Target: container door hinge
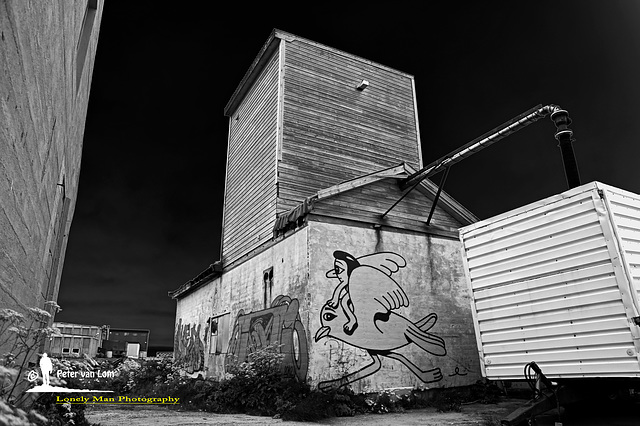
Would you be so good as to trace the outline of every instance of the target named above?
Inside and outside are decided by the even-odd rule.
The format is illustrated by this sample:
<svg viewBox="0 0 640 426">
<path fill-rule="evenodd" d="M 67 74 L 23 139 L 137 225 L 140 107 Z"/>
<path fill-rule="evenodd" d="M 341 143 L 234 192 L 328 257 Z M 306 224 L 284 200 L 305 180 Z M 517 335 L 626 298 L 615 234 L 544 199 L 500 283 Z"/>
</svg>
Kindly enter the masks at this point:
<svg viewBox="0 0 640 426">
<path fill-rule="evenodd" d="M 635 325 L 640 326 L 640 316 L 635 316 L 637 317 L 632 317 L 631 319 Z"/>
</svg>

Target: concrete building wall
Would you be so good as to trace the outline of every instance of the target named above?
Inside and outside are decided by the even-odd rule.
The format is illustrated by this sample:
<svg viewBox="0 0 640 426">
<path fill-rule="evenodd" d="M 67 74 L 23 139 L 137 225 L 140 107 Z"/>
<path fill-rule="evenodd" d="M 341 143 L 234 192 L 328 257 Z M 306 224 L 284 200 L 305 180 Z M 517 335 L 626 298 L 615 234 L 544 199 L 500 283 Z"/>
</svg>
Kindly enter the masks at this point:
<svg viewBox="0 0 640 426">
<path fill-rule="evenodd" d="M 235 359 L 243 361 L 250 352 L 277 342 L 285 355 L 284 372 L 308 381 L 325 389 L 347 384 L 359 392 L 398 387 L 446 387 L 472 384 L 481 377 L 468 291 L 463 272 L 459 241 L 415 233 L 404 233 L 338 224 L 309 221 L 307 226 L 178 300 L 176 331 L 176 362 L 183 364 L 190 373 L 221 377 Z M 358 326 L 350 337 L 341 332 L 346 321 L 343 305 L 337 304 L 335 325 L 323 320 L 322 316 L 339 283 L 339 279 L 327 277 L 327 271 L 333 270 L 336 250 L 349 252 L 374 274 L 365 282 L 357 281 L 355 271 L 349 282 L 351 298 Z M 398 290 L 406 295 L 406 305 L 390 310 L 397 315 L 388 320 L 374 318 L 374 314 L 387 312 L 373 298 L 383 300 L 387 292 Z M 388 276 L 385 267 L 366 263 L 381 257 L 407 263 Z M 273 284 L 267 296 L 268 304 L 264 304 L 265 272 L 273 268 Z M 383 326 L 394 322 L 399 327 L 391 338 Z M 381 366 L 375 371 L 366 368 L 375 357 L 380 358 Z M 332 332 L 315 340 L 324 325 L 331 325 Z M 356 296 L 357 285 L 365 289 L 366 298 Z M 376 333 L 372 325 L 377 323 L 388 334 Z M 405 332 L 414 333 L 412 343 L 403 336 Z M 354 374 L 352 382 L 342 378 Z M 404 339 L 399 345 L 395 342 L 398 336 Z M 216 318 L 216 325 L 212 327 L 211 318 Z"/>
<path fill-rule="evenodd" d="M 296 322 L 298 328 L 302 327 L 298 306 L 309 306 L 309 295 L 307 291 L 308 273 L 308 229 L 304 228 L 188 294 L 177 299 L 176 332 L 174 343 L 175 360 L 191 373 L 204 372 L 209 376 L 220 377 L 224 374 L 227 365 L 235 356 L 243 362 L 250 351 L 277 343 L 286 346 L 282 349 L 292 351 L 291 332 L 283 336 L 282 329 L 290 326 L 291 321 Z M 273 271 L 272 280 L 265 282 L 265 271 L 268 277 L 269 271 Z M 308 358 L 305 352 L 303 362 Z M 302 339 L 304 331 L 299 331 Z M 212 326 L 212 318 L 216 325 Z"/>
<path fill-rule="evenodd" d="M 8 307 L 21 311 L 30 306 L 42 307 L 45 300 L 56 300 L 57 296 L 68 235 L 76 201 L 83 137 L 92 73 L 98 38 L 103 2 L 94 0 L 72 2 L 59 0 L 42 2 L 0 2 L 0 9 L 0 115 L 0 246 L 0 307 Z"/>
<path fill-rule="evenodd" d="M 315 337 L 323 325 L 332 328 L 329 335 L 311 343 L 309 375 L 321 388 L 335 386 L 340 378 L 359 371 L 372 362 L 370 351 L 390 350 L 404 356 L 406 360 L 380 355 L 381 368 L 370 375 L 349 383 L 358 392 L 396 387 L 448 387 L 472 384 L 480 378 L 480 369 L 477 354 L 469 294 L 465 279 L 459 241 L 424 234 L 393 232 L 369 228 L 317 222 L 309 222 L 310 291 L 311 295 L 310 319 L 307 334 Z M 358 326 L 349 337 L 341 328 L 347 322 L 341 305 L 335 310 L 336 318 L 328 322 L 321 317 L 339 282 L 337 278 L 327 278 L 327 272 L 334 267 L 334 253 L 338 249 L 359 258 L 362 268 L 370 269 L 369 273 L 358 275 L 354 271 L 349 279 L 349 288 Z M 375 313 L 384 311 L 375 299 L 382 301 L 393 298 L 388 293 L 402 289 L 407 297 L 406 306 L 391 310 L 403 318 L 394 317 L 399 327 L 396 333 L 403 333 L 428 315 L 431 319 L 412 338 L 414 342 L 396 350 L 395 336 L 390 336 L 383 319 L 374 320 Z M 397 254 L 407 263 L 388 276 L 389 263 L 381 265 L 380 258 L 400 261 Z M 446 355 L 438 345 L 429 345 L 429 333 L 440 337 L 444 343 Z M 410 363 L 424 371 L 438 369 L 431 373 L 421 374 L 412 373 Z M 375 253 L 385 253 L 385 256 L 367 256 Z M 386 323 L 391 325 L 395 320 L 392 316 Z M 358 287 L 363 289 L 365 293 L 358 293 Z M 357 281 L 368 277 L 365 282 Z"/>
</svg>

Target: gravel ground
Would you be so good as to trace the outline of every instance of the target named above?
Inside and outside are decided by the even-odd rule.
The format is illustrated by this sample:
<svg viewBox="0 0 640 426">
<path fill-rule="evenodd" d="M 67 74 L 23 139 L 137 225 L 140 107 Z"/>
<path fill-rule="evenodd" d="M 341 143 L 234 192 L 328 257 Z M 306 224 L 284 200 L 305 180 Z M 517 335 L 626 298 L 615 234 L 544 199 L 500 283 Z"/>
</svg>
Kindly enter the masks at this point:
<svg viewBox="0 0 640 426">
<path fill-rule="evenodd" d="M 329 419 L 316 423 L 308 422 L 286 422 L 280 419 L 242 415 L 223 415 L 209 413 L 171 410 L 162 406 L 88 406 L 86 413 L 87 420 L 101 426 L 141 426 L 145 425 L 164 426 L 219 425 L 239 426 L 248 425 L 317 426 L 434 426 L 500 426 L 500 421 L 525 403 L 523 399 L 505 399 L 497 404 L 465 404 L 460 412 L 439 413 L 433 408 L 379 415 L 371 414 Z M 640 426 L 640 403 L 634 403 L 615 408 L 596 404 L 586 405 L 579 409 L 563 414 L 561 426 Z M 536 417 L 536 426 L 556 426 L 557 413 L 553 410 L 545 415 Z"/>
<path fill-rule="evenodd" d="M 312 426 L 324 425 L 331 426 L 374 426 L 378 425 L 393 426 L 409 426 L 413 425 L 430 426 L 450 425 L 461 426 L 471 425 L 484 426 L 499 426 L 499 420 L 517 408 L 522 400 L 503 400 L 498 404 L 473 404 L 465 405 L 460 412 L 438 413 L 434 408 L 415 410 L 408 410 L 403 413 L 394 413 L 377 415 L 371 414 L 328 419 L 318 423 L 306 422 L 286 422 L 280 419 L 242 415 L 225 415 L 202 412 L 195 412 L 170 410 L 161 406 L 152 407 L 142 406 L 134 406 L 125 408 L 108 406 L 94 407 L 87 407 L 86 416 L 89 421 L 104 426 L 119 426 L 124 425 L 131 426 L 154 425 L 170 426 L 203 425 L 271 425 Z"/>
</svg>

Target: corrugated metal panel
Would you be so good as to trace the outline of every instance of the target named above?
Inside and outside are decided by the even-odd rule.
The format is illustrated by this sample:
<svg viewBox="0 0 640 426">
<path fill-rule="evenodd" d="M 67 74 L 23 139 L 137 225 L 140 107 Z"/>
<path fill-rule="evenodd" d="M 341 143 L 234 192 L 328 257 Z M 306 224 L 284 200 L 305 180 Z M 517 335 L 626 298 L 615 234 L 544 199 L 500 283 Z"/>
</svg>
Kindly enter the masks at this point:
<svg viewBox="0 0 640 426">
<path fill-rule="evenodd" d="M 603 192 L 608 206 L 614 217 L 614 229 L 621 247 L 623 258 L 636 295 L 636 300 L 640 299 L 640 196 L 617 188 L 606 186 Z"/>
<path fill-rule="evenodd" d="M 223 261 L 227 263 L 232 262 L 271 238 L 276 215 L 276 166 L 277 144 L 278 90 L 279 68 L 278 55 L 274 54 L 243 100 L 230 118 L 230 122 L 223 227 Z"/>
<path fill-rule="evenodd" d="M 638 329 L 630 320 L 639 311 L 633 305 L 638 301 L 629 297 L 630 288 L 627 270 L 633 270 L 632 263 L 640 258 L 640 221 L 637 214 L 640 210 L 640 197 L 620 196 L 604 191 L 611 200 L 607 203 L 601 197 L 603 184 L 593 183 L 461 229 L 460 237 L 464 247 L 465 268 L 472 293 L 474 320 L 481 362 L 486 377 L 493 379 L 522 379 L 524 365 L 535 360 L 546 375 L 553 378 L 586 377 L 640 377 L 640 366 L 638 358 Z M 618 247 L 622 244 L 628 263 L 623 265 Z M 623 243 L 616 241 L 616 235 L 621 235 Z M 637 285 L 640 273 L 634 278 Z"/>
</svg>

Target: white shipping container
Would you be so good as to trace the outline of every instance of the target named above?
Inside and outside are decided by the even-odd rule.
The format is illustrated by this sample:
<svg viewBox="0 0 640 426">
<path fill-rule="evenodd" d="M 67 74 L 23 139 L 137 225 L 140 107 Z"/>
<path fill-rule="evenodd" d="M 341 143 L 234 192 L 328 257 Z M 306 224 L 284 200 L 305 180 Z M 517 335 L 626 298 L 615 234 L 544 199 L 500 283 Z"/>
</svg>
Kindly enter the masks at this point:
<svg viewBox="0 0 640 426">
<path fill-rule="evenodd" d="M 472 309 L 480 359 L 484 376 L 490 379 L 503 380 L 523 379 L 525 365 L 534 360 L 548 378 L 640 377 L 640 302 L 640 196 L 599 182 L 592 182 L 540 201 L 460 229 L 465 269 L 472 296 Z"/>
</svg>

